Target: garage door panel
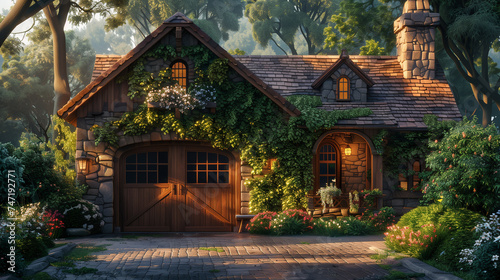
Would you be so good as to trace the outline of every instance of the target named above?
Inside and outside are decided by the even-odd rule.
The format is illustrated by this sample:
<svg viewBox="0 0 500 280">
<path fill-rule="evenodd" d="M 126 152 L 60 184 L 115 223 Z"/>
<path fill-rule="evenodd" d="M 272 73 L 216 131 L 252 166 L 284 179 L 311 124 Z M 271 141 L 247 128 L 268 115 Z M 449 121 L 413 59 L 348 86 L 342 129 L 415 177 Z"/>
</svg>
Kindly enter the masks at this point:
<svg viewBox="0 0 500 280">
<path fill-rule="evenodd" d="M 171 218 L 167 217 L 174 211 L 174 204 L 171 198 L 172 196 L 172 186 L 162 188 L 152 187 L 134 187 L 124 188 L 124 202 L 127 207 L 124 208 L 124 226 L 125 230 L 132 230 L 129 228 L 146 227 L 157 227 L 158 230 L 170 230 L 171 226 Z"/>
<path fill-rule="evenodd" d="M 210 148 L 196 148 L 192 150 L 186 146 L 181 145 L 156 148 L 150 147 L 124 154 L 120 162 L 120 182 L 123 182 L 120 189 L 121 204 L 122 230 L 127 231 L 231 231 L 234 223 L 234 179 L 232 175 L 234 161 L 230 156 Z"/>
</svg>

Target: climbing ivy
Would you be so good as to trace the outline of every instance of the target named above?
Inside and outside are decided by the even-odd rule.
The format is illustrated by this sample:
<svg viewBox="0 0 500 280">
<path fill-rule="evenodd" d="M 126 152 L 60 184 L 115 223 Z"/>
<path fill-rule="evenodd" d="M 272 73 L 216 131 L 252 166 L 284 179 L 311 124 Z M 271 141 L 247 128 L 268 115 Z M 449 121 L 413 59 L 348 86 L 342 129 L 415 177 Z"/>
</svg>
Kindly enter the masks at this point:
<svg viewBox="0 0 500 280">
<path fill-rule="evenodd" d="M 274 210 L 306 207 L 307 201 L 306 195 L 313 183 L 312 158 L 312 147 L 320 135 L 335 125 L 338 120 L 370 115 L 371 111 L 367 107 L 349 110 L 327 111 L 317 108 L 323 104 L 318 97 L 305 95 L 292 96 L 287 99 L 303 113 L 287 120 L 278 106 L 248 82 L 231 82 L 228 77 L 236 76 L 234 70 L 229 68 L 227 59 L 219 59 L 203 45 L 183 48 L 181 57 L 188 57 L 195 62 L 197 77 L 191 86 L 208 87 L 215 89 L 216 95 L 217 109 L 215 113 L 210 113 L 206 110 L 193 110 L 177 119 L 172 112 L 147 108 L 145 105 L 139 106 L 135 111 L 124 113 L 120 119 L 92 128 L 97 143 L 104 142 L 117 146 L 120 132 L 124 135 L 140 135 L 149 133 L 159 128 L 165 133 L 174 132 L 182 139 L 209 141 L 213 147 L 224 150 L 233 149 L 241 151 L 241 158 L 251 166 L 254 174 L 260 174 L 268 159 L 277 158 L 275 167 L 271 173 L 254 180 L 250 180 L 247 185 L 251 190 L 250 208 L 254 212 L 270 209 Z M 128 80 L 130 89 L 129 96 L 134 97 L 144 96 L 144 91 L 171 82 L 168 68 L 156 77 L 144 70 L 145 59 L 141 59 L 134 64 Z M 172 47 L 160 47 L 146 53 L 144 57 L 160 57 L 168 61 L 177 55 Z"/>
</svg>

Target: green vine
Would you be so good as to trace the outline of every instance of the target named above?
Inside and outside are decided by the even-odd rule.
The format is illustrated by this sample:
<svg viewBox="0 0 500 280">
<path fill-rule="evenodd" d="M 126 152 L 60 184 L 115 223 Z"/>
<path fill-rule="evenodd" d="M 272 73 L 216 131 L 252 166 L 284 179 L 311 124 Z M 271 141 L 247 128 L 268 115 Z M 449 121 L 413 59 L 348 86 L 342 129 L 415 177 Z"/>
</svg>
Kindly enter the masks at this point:
<svg viewBox="0 0 500 280">
<path fill-rule="evenodd" d="M 335 125 L 338 120 L 370 115 L 371 111 L 367 108 L 333 111 L 327 111 L 317 108 L 322 105 L 321 100 L 315 96 L 300 95 L 287 98 L 303 113 L 299 116 L 287 120 L 278 106 L 248 82 L 230 82 L 228 78 L 236 73 L 229 68 L 227 59 L 217 59 L 205 46 L 194 46 L 183 49 L 181 56 L 191 58 L 195 63 L 198 76 L 194 81 L 195 85 L 204 88 L 210 87 L 216 90 L 217 111 L 213 114 L 200 110 L 194 110 L 176 119 L 173 112 L 150 109 L 143 105 L 133 112 L 124 113 L 119 120 L 93 127 L 96 143 L 106 142 L 117 147 L 119 131 L 126 135 L 138 135 L 147 134 L 159 128 L 164 133 L 174 132 L 182 139 L 209 141 L 213 147 L 224 150 L 233 149 L 241 151 L 241 158 L 251 166 L 255 174 L 260 174 L 268 159 L 276 157 L 277 161 L 273 172 L 261 178 L 247 182 L 252 194 L 250 207 L 253 212 L 263 211 L 266 207 L 287 209 L 294 208 L 303 208 L 307 205 L 306 196 L 313 183 L 312 158 L 312 147 L 320 135 Z M 156 78 L 144 70 L 144 61 L 139 60 L 133 67 L 132 76 L 129 77 L 129 85 L 134 91 L 131 97 L 143 95 L 144 89 L 157 86 L 169 81 L 168 70 Z M 168 59 L 175 55 L 172 47 L 161 47 L 147 53 L 145 57 L 160 57 Z"/>
</svg>

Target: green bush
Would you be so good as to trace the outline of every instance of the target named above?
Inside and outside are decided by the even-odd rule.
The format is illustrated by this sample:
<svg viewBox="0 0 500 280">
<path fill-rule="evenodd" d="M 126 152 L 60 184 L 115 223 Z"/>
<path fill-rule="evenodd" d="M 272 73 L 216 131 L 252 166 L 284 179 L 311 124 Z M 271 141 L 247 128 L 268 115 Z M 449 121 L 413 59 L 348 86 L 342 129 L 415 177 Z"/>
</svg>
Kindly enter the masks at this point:
<svg viewBox="0 0 500 280">
<path fill-rule="evenodd" d="M 412 229 L 417 229 L 425 224 L 438 224 L 438 220 L 440 216 L 444 213 L 444 207 L 439 204 L 432 204 L 428 206 L 420 206 L 410 211 L 402 216 L 397 224 L 399 227 L 407 226 Z"/>
<path fill-rule="evenodd" d="M 48 253 L 48 249 L 45 244 L 41 237 L 26 237 L 28 238 L 18 239 L 16 243 L 21 253 L 25 258 L 27 261 L 31 261 L 36 259 L 47 255 Z"/>
<path fill-rule="evenodd" d="M 466 208 L 484 214 L 492 213 L 500 208 L 500 172 L 500 159 L 498 155 L 500 147 L 500 135 L 494 124 L 484 128 L 477 124 L 477 119 L 469 120 L 465 119 L 447 132 L 442 140 L 434 139 L 429 145 L 432 151 L 426 159 L 427 165 L 433 171 L 424 187 L 426 200 L 439 201 L 445 206 L 456 208 Z"/>
<path fill-rule="evenodd" d="M 320 235 L 334 236 L 355 235 L 353 236 L 366 235 L 375 232 L 375 230 L 371 222 L 366 220 L 361 220 L 355 217 L 345 217 L 338 219 L 327 219 L 321 218 L 315 221 L 314 226 L 314 233 Z"/>
<path fill-rule="evenodd" d="M 62 220 L 66 228 L 84 228 L 88 230 L 92 233 L 99 233 L 104 223 L 102 219 L 102 215 L 99 211 L 98 207 L 90 202 L 82 199 L 77 200 L 72 200 L 61 204 L 57 207 L 59 212 L 63 214 Z"/>
<path fill-rule="evenodd" d="M 269 234 L 272 232 L 271 227 L 271 223 L 273 219 L 277 214 L 276 212 L 266 211 L 267 212 L 263 212 L 259 213 L 252 218 L 246 228 L 250 233 L 257 234 Z"/>
<path fill-rule="evenodd" d="M 14 245 L 9 243 L 9 237 L 10 233 L 7 228 L 2 225 L 0 228 L 0 273 L 8 272 L 8 270 L 11 266 L 11 264 L 7 262 L 11 261 L 11 256 L 7 255 L 12 253 L 10 249 Z M 15 270 L 16 274 L 20 276 L 22 272 L 26 265 L 24 258 L 18 246 L 15 246 L 15 256 L 13 260 L 12 259 L 12 264 L 15 265 Z"/>
<path fill-rule="evenodd" d="M 282 212 L 274 217 L 271 223 L 271 227 L 274 234 L 281 235 L 292 235 L 301 234 L 305 232 L 313 229 L 313 219 L 306 211 L 302 210 L 289 209 Z"/>
<path fill-rule="evenodd" d="M 23 178 L 23 174 L 24 166 L 20 160 L 13 156 L 14 147 L 11 143 L 5 144 L 0 144 L 0 178 L 2 178 L 0 181 L 0 202 L 7 204 L 9 200 L 9 194 L 8 192 L 9 188 L 9 184 L 11 184 L 10 186 L 17 190 L 21 184 L 24 184 Z M 18 201 L 19 192 L 17 191 L 11 195 L 11 201 Z M 0 212 L 4 210 L 1 208 Z M 13 171 L 15 172 L 8 172 Z M 7 180 L 10 179 L 11 181 Z"/>
<path fill-rule="evenodd" d="M 439 204 L 433 204 L 426 206 L 420 206 L 403 215 L 397 225 L 398 228 L 408 234 L 411 232 L 416 233 L 420 230 L 422 233 L 422 226 L 431 224 L 435 226 L 436 230 L 443 233 L 437 240 L 433 239 L 431 244 L 423 243 L 430 246 L 430 249 L 423 250 L 418 250 L 414 248 L 412 253 L 417 257 L 424 258 L 432 258 L 438 262 L 458 268 L 460 267 L 459 262 L 460 256 L 457 254 L 463 249 L 470 245 L 471 240 L 473 240 L 473 229 L 482 216 L 477 213 L 467 209 L 447 208 Z M 397 241 L 387 241 L 389 238 L 385 237 L 387 242 L 392 242 L 391 247 L 396 250 L 410 250 L 404 246 L 409 246 L 407 241 L 399 247 L 394 243 Z M 394 228 L 388 231 L 389 235 L 395 235 Z M 401 239 L 404 236 L 399 235 Z M 414 246 L 418 248 L 419 244 Z"/>
<path fill-rule="evenodd" d="M 432 258 L 437 262 L 446 265 L 452 269 L 457 270 L 462 270 L 468 267 L 464 264 L 459 262 L 460 256 L 460 252 L 464 249 L 472 247 L 474 244 L 474 232 L 471 230 L 459 230 L 454 233 L 450 235 L 446 235 L 441 243 L 436 250 Z"/>
<path fill-rule="evenodd" d="M 492 214 L 486 219 L 477 224 L 475 228 L 475 241 L 473 247 L 469 249 L 465 249 L 460 252 L 460 262 L 465 264 L 470 268 L 476 279 L 499 279 L 500 271 L 500 265 L 499 267 L 500 257 L 500 209 L 497 212 Z"/>
<path fill-rule="evenodd" d="M 378 211 L 368 210 L 361 214 L 360 220 L 367 221 L 371 223 L 375 231 L 385 231 L 388 227 L 393 225 L 396 222 L 394 209 L 391 207 L 383 207 Z"/>
<path fill-rule="evenodd" d="M 389 227 L 387 232 L 385 232 L 385 243 L 387 247 L 396 251 L 404 253 L 416 258 L 422 259 L 426 259 L 430 258 L 447 232 L 445 231 L 443 227 L 431 224 L 421 225 L 420 229 L 413 229 L 407 226 L 402 226 L 396 225 Z"/>
</svg>

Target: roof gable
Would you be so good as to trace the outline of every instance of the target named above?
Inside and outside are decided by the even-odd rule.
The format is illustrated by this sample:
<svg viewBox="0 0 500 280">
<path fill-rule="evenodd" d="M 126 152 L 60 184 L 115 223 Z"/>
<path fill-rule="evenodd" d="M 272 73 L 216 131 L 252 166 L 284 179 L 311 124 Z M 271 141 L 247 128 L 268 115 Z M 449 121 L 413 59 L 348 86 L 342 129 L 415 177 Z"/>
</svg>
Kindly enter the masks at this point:
<svg viewBox="0 0 500 280">
<path fill-rule="evenodd" d="M 339 59 L 332 65 L 318 78 L 311 84 L 312 88 L 317 89 L 334 73 L 343 65 L 345 65 L 348 67 L 360 78 L 370 87 L 374 85 L 373 81 L 367 74 L 350 59 L 348 54 L 346 50 L 342 50 L 342 53 Z"/>
<path fill-rule="evenodd" d="M 76 111 L 101 89 L 109 83 L 156 44 L 164 37 L 171 32 L 176 31 L 181 28 L 188 32 L 218 57 L 227 59 L 230 67 L 275 103 L 284 111 L 292 116 L 296 116 L 301 113 L 298 109 L 265 83 L 251 71 L 222 48 L 188 18 L 183 14 L 178 12 L 168 19 L 126 55 L 122 57 L 109 68 L 97 77 L 58 111 L 58 115 L 70 123 L 76 126 Z"/>
</svg>

